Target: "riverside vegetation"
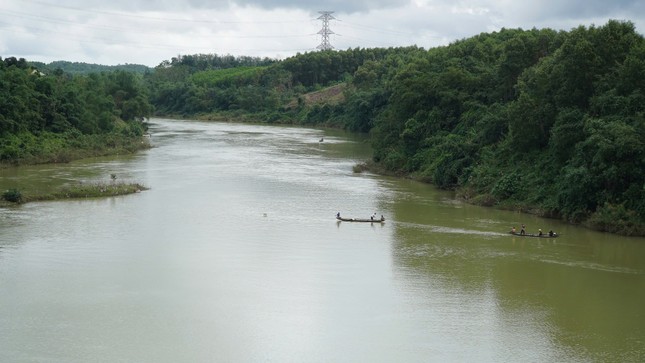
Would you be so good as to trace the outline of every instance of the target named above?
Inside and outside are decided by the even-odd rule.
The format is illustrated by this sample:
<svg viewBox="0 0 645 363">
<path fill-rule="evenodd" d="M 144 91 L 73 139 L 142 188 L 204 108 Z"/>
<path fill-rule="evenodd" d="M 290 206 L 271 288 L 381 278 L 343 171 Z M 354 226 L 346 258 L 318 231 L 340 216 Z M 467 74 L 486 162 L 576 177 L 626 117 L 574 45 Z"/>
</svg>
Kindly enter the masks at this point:
<svg viewBox="0 0 645 363">
<path fill-rule="evenodd" d="M 136 151 L 147 146 L 142 137 L 145 130 L 144 119 L 152 114 L 153 109 L 149 102 L 142 80 L 142 76 L 135 73 L 121 71 L 73 75 L 64 72 L 59 69 L 47 73 L 35 68 L 25 60 L 11 57 L 0 61 L 0 164 L 27 164 L 70 161 L 78 158 Z"/>
<path fill-rule="evenodd" d="M 145 129 L 144 118 L 149 116 L 153 109 L 148 100 L 141 76 L 134 73 L 121 71 L 73 75 L 58 69 L 46 73 L 30 64 L 25 59 L 7 58 L 0 61 L 0 167 L 25 164 L 65 162 L 86 157 L 133 152 L 150 146 L 143 136 Z M 107 196 L 133 193 L 146 188 L 136 183 L 114 182 L 110 184 L 78 184 L 41 195 L 24 195 L 18 187 L 3 192 L 0 199 L 12 203 L 22 203 L 37 200 Z"/>
<path fill-rule="evenodd" d="M 100 108 L 90 118 L 90 128 L 81 128 L 77 120 L 61 110 L 80 111 L 76 108 L 47 107 L 38 96 L 27 104 L 39 104 L 41 117 L 31 117 L 31 107 L 20 108 L 36 123 L 24 128 L 4 111 L 15 102 L 5 102 L 2 106 L 0 148 L 3 160 L 17 160 L 29 148 L 19 145 L 17 139 L 60 137 L 69 133 L 76 135 L 141 135 L 141 123 L 135 120 L 153 113 L 159 115 L 225 120 L 250 120 L 343 128 L 353 131 L 370 133 L 374 154 L 367 166 L 388 173 L 415 178 L 451 190 L 472 203 L 523 211 L 583 224 L 599 230 L 630 235 L 645 235 L 645 41 L 631 22 L 611 21 L 602 26 L 581 26 L 568 31 L 507 29 L 481 34 L 428 50 L 417 47 L 312 52 L 278 60 L 201 54 L 178 56 L 143 74 L 118 70 L 107 73 L 70 76 L 36 77 L 6 59 L 2 71 L 27 84 L 54 90 L 60 82 L 84 91 L 80 108 Z M 45 95 L 63 97 L 66 92 L 50 92 Z M 1 93 L 8 89 L 4 75 Z M 29 95 L 12 93 L 18 100 Z M 36 146 L 44 154 L 51 148 Z M 72 144 L 66 137 L 59 143 Z M 87 87 L 88 82 L 102 87 Z"/>
<path fill-rule="evenodd" d="M 18 189 L 10 189 L 5 191 L 2 195 L 4 202 L 0 201 L 0 205 L 18 204 L 36 201 L 42 201 L 66 199 L 78 199 L 117 196 L 136 193 L 149 189 L 138 183 L 117 182 L 107 183 L 99 183 L 79 183 L 63 187 L 45 194 L 26 195 Z"/>
</svg>

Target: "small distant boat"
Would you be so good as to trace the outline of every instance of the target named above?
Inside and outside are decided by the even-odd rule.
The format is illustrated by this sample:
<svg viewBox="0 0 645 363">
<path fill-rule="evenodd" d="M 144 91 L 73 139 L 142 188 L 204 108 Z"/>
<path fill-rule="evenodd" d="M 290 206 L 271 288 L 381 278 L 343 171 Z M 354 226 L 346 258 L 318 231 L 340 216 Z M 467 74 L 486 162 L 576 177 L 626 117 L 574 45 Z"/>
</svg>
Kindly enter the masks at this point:
<svg viewBox="0 0 645 363">
<path fill-rule="evenodd" d="M 514 232 L 510 231 L 509 234 L 520 237 L 527 237 L 546 238 L 554 238 L 559 237 L 559 234 L 555 233 L 554 232 L 551 236 L 547 233 L 541 235 L 537 234 L 521 234 L 518 232 Z"/>
<path fill-rule="evenodd" d="M 338 217 L 337 215 L 336 219 L 340 221 L 351 222 L 361 222 L 380 223 L 384 223 L 385 221 L 385 219 L 384 218 L 380 219 L 375 219 L 367 218 L 369 219 L 351 218 L 346 218 Z"/>
</svg>

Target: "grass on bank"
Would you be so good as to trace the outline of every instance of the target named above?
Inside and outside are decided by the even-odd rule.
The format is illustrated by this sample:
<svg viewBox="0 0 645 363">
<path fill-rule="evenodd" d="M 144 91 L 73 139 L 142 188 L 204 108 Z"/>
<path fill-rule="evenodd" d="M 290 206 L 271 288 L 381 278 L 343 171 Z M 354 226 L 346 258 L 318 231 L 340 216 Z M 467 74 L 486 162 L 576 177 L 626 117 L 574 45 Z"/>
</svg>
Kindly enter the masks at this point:
<svg viewBox="0 0 645 363">
<path fill-rule="evenodd" d="M 57 134 L 49 132 L 42 132 L 37 135 L 27 132 L 15 134 L 0 136 L 0 168 L 24 165 L 55 163 L 66 163 L 84 158 L 124 154 L 131 154 L 137 151 L 151 148 L 149 138 L 135 133 L 131 134 L 115 132 L 109 134 L 93 135 L 83 135 L 78 132 L 71 131 L 63 134 Z"/>
<path fill-rule="evenodd" d="M 19 204 L 36 201 L 45 201 L 71 199 L 78 199 L 108 197 L 126 195 L 140 192 L 150 189 L 138 183 L 118 182 L 113 182 L 107 183 L 99 182 L 97 183 L 80 183 L 60 188 L 49 193 L 43 194 L 31 195 L 23 193 L 18 189 L 10 189 L 3 192 L 0 199 L 0 205 L 6 205 Z"/>
</svg>

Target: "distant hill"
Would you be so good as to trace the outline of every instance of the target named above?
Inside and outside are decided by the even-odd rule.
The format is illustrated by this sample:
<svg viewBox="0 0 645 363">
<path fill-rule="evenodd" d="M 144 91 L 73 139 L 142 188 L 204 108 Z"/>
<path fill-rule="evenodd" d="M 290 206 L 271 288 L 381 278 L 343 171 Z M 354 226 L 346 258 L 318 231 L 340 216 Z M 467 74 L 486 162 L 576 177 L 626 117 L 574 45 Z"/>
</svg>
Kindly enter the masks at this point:
<svg viewBox="0 0 645 363">
<path fill-rule="evenodd" d="M 143 74 L 152 70 L 150 67 L 138 64 L 128 64 L 112 66 L 86 63 L 82 62 L 55 61 L 48 64 L 40 62 L 31 62 L 29 63 L 45 73 L 60 69 L 66 73 L 75 74 L 84 74 L 105 72 L 109 72 L 119 70 Z"/>
</svg>

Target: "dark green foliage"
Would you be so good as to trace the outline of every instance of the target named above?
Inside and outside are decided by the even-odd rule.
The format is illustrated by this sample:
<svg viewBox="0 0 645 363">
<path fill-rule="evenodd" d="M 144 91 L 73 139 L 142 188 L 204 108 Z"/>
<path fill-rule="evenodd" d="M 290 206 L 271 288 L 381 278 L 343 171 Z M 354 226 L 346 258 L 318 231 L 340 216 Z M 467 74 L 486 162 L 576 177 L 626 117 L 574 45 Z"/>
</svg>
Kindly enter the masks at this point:
<svg viewBox="0 0 645 363">
<path fill-rule="evenodd" d="M 353 124 L 352 129 L 358 131 L 368 131 L 371 126 L 371 115 L 364 116 L 366 103 L 358 103 L 363 110 L 354 115 L 361 121 L 346 116 L 347 112 L 340 109 L 330 113 L 328 109 L 321 108 L 308 110 L 301 114 L 302 108 L 296 109 L 285 106 L 298 98 L 303 92 L 317 90 L 349 79 L 354 72 L 367 61 L 384 60 L 388 54 L 414 51 L 418 48 L 403 48 L 401 49 L 351 49 L 339 52 L 312 52 L 298 55 L 279 62 L 274 60 L 244 57 L 205 55 L 181 56 L 165 62 L 156 67 L 154 72 L 147 75 L 146 80 L 151 91 L 151 101 L 157 113 L 164 114 L 193 115 L 206 113 L 229 112 L 240 112 L 252 113 L 264 116 L 271 115 L 274 120 L 279 112 L 283 114 L 279 118 L 287 117 L 305 124 L 318 123 L 331 123 L 327 118 L 331 115 L 338 120 L 332 124 Z M 382 100 L 369 100 L 375 103 L 382 103 Z"/>
<path fill-rule="evenodd" d="M 374 159 L 393 171 L 415 174 L 444 188 L 460 188 L 495 198 L 498 204 L 511 203 L 576 222 L 591 220 L 599 229 L 635 233 L 645 225 L 645 121 L 645 41 L 628 22 L 611 21 L 603 27 L 578 27 L 570 32 L 503 30 L 498 33 L 484 34 L 425 52 L 409 54 L 400 67 L 378 76 L 375 72 L 356 72 L 355 84 L 364 92 L 371 90 L 386 94 L 387 103 L 372 116 Z M 615 216 L 622 227 L 610 227 L 609 216 Z"/>
<path fill-rule="evenodd" d="M 261 58 L 246 56 L 220 55 L 213 54 L 198 54 L 194 55 L 187 55 L 174 57 L 169 61 L 164 61 L 155 69 L 184 68 L 188 69 L 190 73 L 209 70 L 227 69 L 241 67 L 251 67 L 266 66 L 275 63 L 275 60 L 267 58 Z"/>
<path fill-rule="evenodd" d="M 134 138 L 143 135 L 143 119 L 152 115 L 152 107 L 148 101 L 147 91 L 143 86 L 141 75 L 120 71 L 74 76 L 61 72 L 46 74 L 25 61 L 8 58 L 1 62 L 0 71 L 0 162 L 11 163 L 58 161 L 67 161 L 74 155 L 84 155 L 83 148 L 94 149 L 98 154 L 112 145 L 132 147 Z M 109 141 L 116 137 L 122 140 Z"/>
<path fill-rule="evenodd" d="M 281 61 L 244 57 L 209 55 L 178 56 L 140 77 L 117 72 L 77 78 L 58 71 L 44 78 L 33 74 L 27 61 L 9 58 L 0 63 L 0 133 L 0 159 L 20 158 L 37 150 L 57 150 L 58 138 L 43 136 L 72 130 L 81 135 L 103 133 L 133 136 L 142 132 L 137 121 L 153 112 L 148 99 L 158 114 L 216 117 L 246 117 L 259 120 L 339 127 L 371 134 L 374 165 L 393 174 L 410 175 L 448 189 L 459 189 L 472 200 L 527 210 L 589 224 L 603 230 L 642 235 L 645 218 L 645 41 L 630 22 L 610 21 L 603 26 L 579 27 L 569 31 L 505 29 L 460 40 L 447 46 L 425 50 L 417 47 L 314 52 L 302 54 Z M 324 98 L 330 89 L 339 90 L 333 100 Z M 65 137 L 63 144 L 83 138 Z"/>
<path fill-rule="evenodd" d="M 555 120 L 554 126 L 550 130 L 549 146 L 553 155 L 559 163 L 564 163 L 570 158 L 574 151 L 577 143 L 585 139 L 585 135 L 583 129 L 585 122 L 585 115 L 581 110 L 574 108 L 565 108 L 560 111 Z"/>
<path fill-rule="evenodd" d="M 368 61 L 381 61 L 394 52 L 399 53 L 412 51 L 418 48 L 412 46 L 410 48 L 388 49 L 365 49 L 357 48 L 339 52 L 333 51 L 311 52 L 294 56 L 283 61 L 275 65 L 277 68 L 282 69 L 290 73 L 294 84 L 300 84 L 307 88 L 311 88 L 317 85 L 326 85 L 343 79 L 347 75 L 353 75 L 361 65 Z"/>
<path fill-rule="evenodd" d="M 431 154 L 431 158 L 435 160 L 434 165 L 429 167 L 434 170 L 432 179 L 435 184 L 441 188 L 447 189 L 451 189 L 463 184 L 468 179 L 470 168 L 473 162 L 472 151 L 470 146 L 461 136 L 454 134 L 445 136 L 442 141 L 436 141 L 432 143 L 437 146 L 432 148 Z M 425 167 L 422 163 L 419 167 Z"/>
<path fill-rule="evenodd" d="M 9 202 L 16 203 L 21 203 L 22 201 L 22 193 L 17 189 L 10 189 L 5 191 L 2 195 L 3 199 Z"/>
<path fill-rule="evenodd" d="M 490 193 L 499 199 L 508 199 L 518 194 L 521 190 L 521 174 L 516 171 L 510 174 L 503 175 L 497 180 L 492 189 Z"/>
</svg>

